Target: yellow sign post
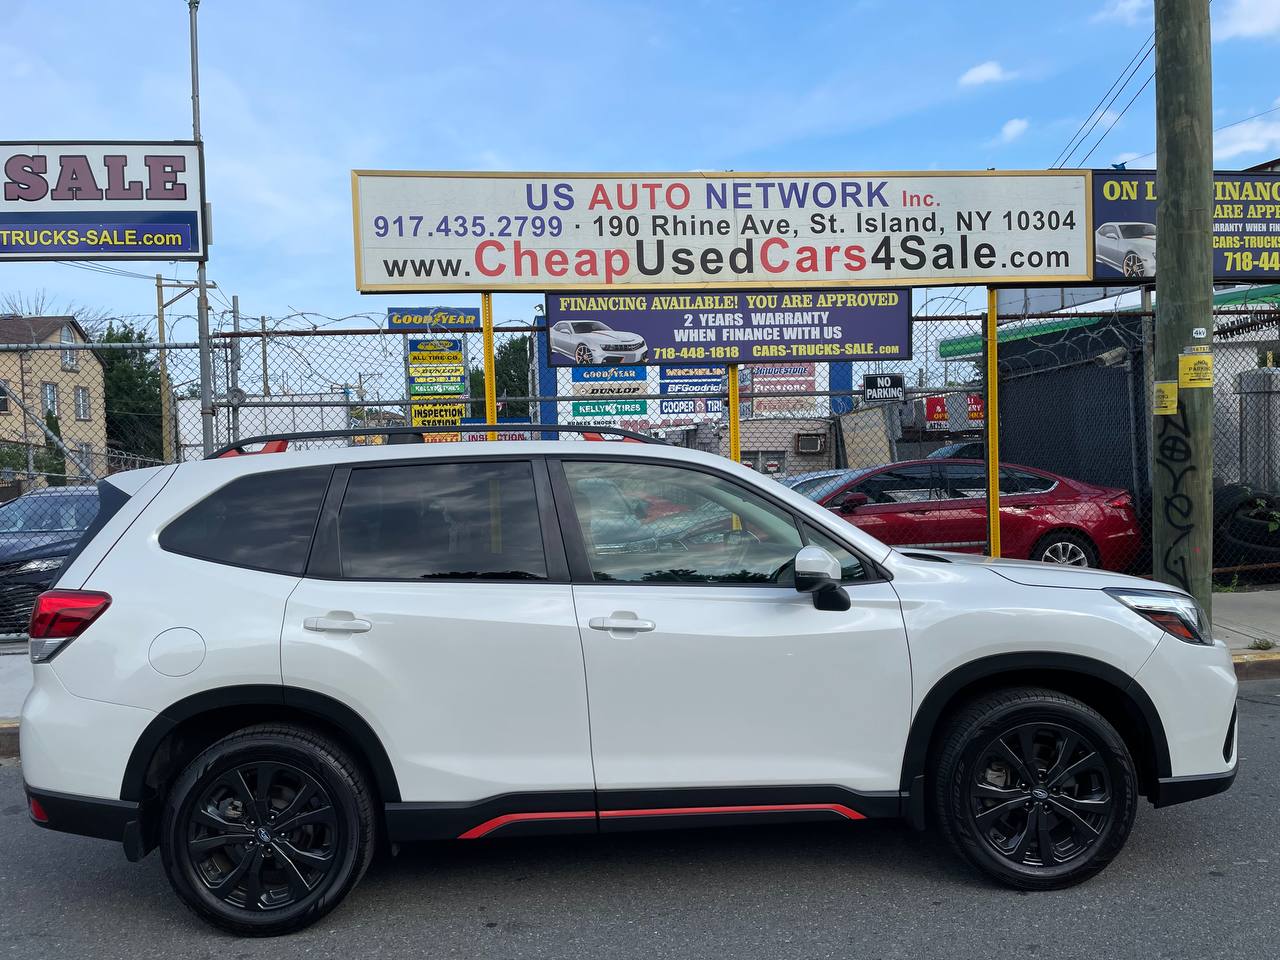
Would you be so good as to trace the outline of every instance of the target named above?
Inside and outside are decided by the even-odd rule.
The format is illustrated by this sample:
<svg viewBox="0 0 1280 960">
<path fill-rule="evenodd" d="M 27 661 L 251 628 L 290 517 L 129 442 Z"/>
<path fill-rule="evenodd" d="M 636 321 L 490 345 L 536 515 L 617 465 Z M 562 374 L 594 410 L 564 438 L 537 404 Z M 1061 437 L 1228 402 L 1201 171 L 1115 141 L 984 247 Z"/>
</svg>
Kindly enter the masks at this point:
<svg viewBox="0 0 1280 960">
<path fill-rule="evenodd" d="M 492 293 L 481 293 L 481 312 L 483 347 L 483 361 L 485 398 L 485 418 L 487 423 L 495 423 L 497 419 L 496 398 L 496 371 L 493 324 Z M 497 440 L 497 432 L 489 431 L 488 440 Z"/>
<path fill-rule="evenodd" d="M 997 311 L 998 300 L 996 288 L 988 287 L 986 324 L 985 329 L 986 355 L 986 395 L 985 410 L 987 437 L 986 444 L 989 556 L 1001 557 L 1001 545 L 999 479 L 999 417 Z"/>
<path fill-rule="evenodd" d="M 727 396 L 729 435 L 729 458 L 736 462 L 741 463 L 740 432 L 739 373 L 738 365 L 730 364 L 727 368 Z"/>
</svg>

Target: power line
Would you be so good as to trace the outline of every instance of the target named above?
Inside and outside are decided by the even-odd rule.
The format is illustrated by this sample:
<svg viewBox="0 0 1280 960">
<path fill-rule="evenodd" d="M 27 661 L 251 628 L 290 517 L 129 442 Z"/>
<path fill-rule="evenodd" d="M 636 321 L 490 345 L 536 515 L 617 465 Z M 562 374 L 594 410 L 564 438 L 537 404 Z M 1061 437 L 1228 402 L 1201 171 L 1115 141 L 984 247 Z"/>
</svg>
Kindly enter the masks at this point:
<svg viewBox="0 0 1280 960">
<path fill-rule="evenodd" d="M 1081 160 L 1079 165 L 1083 166 L 1101 143 L 1116 125 L 1123 116 L 1136 100 L 1151 83 L 1155 77 L 1153 72 L 1111 123 Z"/>
<path fill-rule="evenodd" d="M 1154 30 L 1140 49 L 1122 70 L 1117 78 L 1094 106 L 1070 140 L 1050 166 L 1056 168 L 1069 157 L 1071 152 L 1086 139 L 1089 133 L 1105 113 L 1110 104 L 1103 106 L 1104 101 L 1115 91 L 1112 102 L 1117 98 L 1141 63 L 1134 64 L 1141 55 L 1143 63 L 1154 48 Z M 1093 125 L 1085 128 L 1093 118 Z"/>
<path fill-rule="evenodd" d="M 1213 132 L 1216 133 L 1236 126 L 1255 119 L 1280 111 L 1280 103 L 1278 105 L 1224 125 L 1214 128 Z M 1153 150 L 1147 153 L 1133 157 L 1127 162 L 1133 162 L 1138 160 L 1142 160 L 1155 155 L 1157 151 Z"/>
</svg>

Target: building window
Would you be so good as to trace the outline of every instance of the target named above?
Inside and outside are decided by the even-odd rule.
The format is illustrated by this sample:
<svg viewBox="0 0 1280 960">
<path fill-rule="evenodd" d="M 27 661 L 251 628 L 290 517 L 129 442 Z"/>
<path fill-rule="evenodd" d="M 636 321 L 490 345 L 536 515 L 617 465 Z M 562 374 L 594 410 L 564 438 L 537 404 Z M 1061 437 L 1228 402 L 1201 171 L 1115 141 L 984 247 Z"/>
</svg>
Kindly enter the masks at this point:
<svg viewBox="0 0 1280 960">
<path fill-rule="evenodd" d="M 75 416 L 77 420 L 90 420 L 90 397 L 88 389 L 82 386 L 76 386 L 74 389 L 74 396 Z"/>
<path fill-rule="evenodd" d="M 46 382 L 42 384 L 42 414 L 46 417 L 51 414 L 56 417 L 59 415 L 59 401 L 57 384 Z"/>
<path fill-rule="evenodd" d="M 9 395 L 9 386 L 7 381 L 0 381 L 0 414 L 10 414 Z"/>
<path fill-rule="evenodd" d="M 78 352 L 71 349 L 62 349 L 61 354 L 61 365 L 64 370 L 78 370 Z M 64 325 L 60 331 L 60 343 L 64 345 L 76 343 L 75 334 L 70 325 Z"/>
<path fill-rule="evenodd" d="M 91 442 L 82 442 L 77 445 L 77 449 L 78 457 L 82 470 L 93 474 L 93 448 Z"/>
</svg>

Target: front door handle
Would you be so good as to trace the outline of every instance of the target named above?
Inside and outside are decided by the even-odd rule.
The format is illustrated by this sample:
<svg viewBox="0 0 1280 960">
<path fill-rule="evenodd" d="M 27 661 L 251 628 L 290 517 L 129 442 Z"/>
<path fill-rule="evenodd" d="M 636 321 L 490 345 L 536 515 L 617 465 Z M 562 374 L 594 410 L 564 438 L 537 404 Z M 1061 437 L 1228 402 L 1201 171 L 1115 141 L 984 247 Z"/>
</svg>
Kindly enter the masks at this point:
<svg viewBox="0 0 1280 960">
<path fill-rule="evenodd" d="M 370 621 L 357 618 L 345 611 L 335 611 L 324 617 L 309 617 L 304 619 L 303 626 L 306 630 L 317 632 L 332 632 L 361 633 L 369 631 L 372 625 Z"/>
<path fill-rule="evenodd" d="M 601 631 L 635 633 L 653 631 L 657 625 L 651 620 L 638 619 L 632 612 L 619 611 L 608 617 L 600 617 L 592 618 L 588 621 L 590 628 Z"/>
</svg>

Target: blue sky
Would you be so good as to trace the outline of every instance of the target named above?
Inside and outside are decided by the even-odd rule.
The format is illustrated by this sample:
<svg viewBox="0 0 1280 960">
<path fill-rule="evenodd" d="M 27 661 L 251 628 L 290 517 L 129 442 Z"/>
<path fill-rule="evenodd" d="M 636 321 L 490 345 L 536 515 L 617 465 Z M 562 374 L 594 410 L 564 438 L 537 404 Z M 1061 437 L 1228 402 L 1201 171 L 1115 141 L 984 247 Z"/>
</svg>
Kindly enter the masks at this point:
<svg viewBox="0 0 1280 960">
<path fill-rule="evenodd" d="M 383 309 L 392 301 L 354 293 L 349 186 L 350 168 L 565 170 L 842 170 L 1040 168 L 1049 166 L 1152 31 L 1152 0 L 1061 0 L 1055 3 L 870 0 L 836 3 L 687 0 L 667 3 L 507 2 L 204 0 L 200 11 L 202 113 L 215 234 L 208 275 L 250 315 L 312 311 L 329 317 Z M 191 136 L 185 0 L 114 0 L 110 3 L 3 0 L 0 4 L 0 115 L 5 139 L 179 139 Z M 1215 125 L 1229 124 L 1280 105 L 1280 0 L 1214 0 Z M 129 316 L 154 313 L 154 287 L 145 280 L 111 277 L 59 264 L 0 264 L 0 295 L 45 291 L 57 306 L 71 301 Z M 1152 153 L 1132 166 L 1154 164 L 1154 84 L 1138 97 L 1088 160 L 1092 166 Z M 1220 131 L 1214 143 L 1219 168 L 1243 167 L 1280 155 L 1279 110 Z M 495 303 L 499 319 L 527 318 L 532 298 L 502 295 Z M 193 277 L 190 265 L 126 264 L 142 274 Z M 1150 73 L 1150 59 L 1112 109 L 1119 111 Z M 1099 123 L 1077 161 L 1115 117 Z"/>
</svg>

